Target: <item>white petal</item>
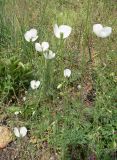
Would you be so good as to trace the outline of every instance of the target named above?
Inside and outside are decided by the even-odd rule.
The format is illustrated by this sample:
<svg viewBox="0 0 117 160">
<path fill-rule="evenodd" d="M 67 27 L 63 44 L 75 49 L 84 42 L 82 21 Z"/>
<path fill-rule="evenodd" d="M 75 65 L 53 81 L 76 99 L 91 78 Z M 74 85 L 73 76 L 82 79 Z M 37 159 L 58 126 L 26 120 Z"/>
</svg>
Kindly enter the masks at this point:
<svg viewBox="0 0 117 160">
<path fill-rule="evenodd" d="M 19 111 L 17 111 L 13 114 L 17 115 L 21 112 Z"/>
<path fill-rule="evenodd" d="M 36 81 L 36 87 L 37 89 L 40 85 L 40 81 Z"/>
<path fill-rule="evenodd" d="M 78 85 L 77 88 L 78 89 L 80 90 L 82 88 L 81 85 Z"/>
<path fill-rule="evenodd" d="M 25 127 L 21 127 L 20 130 L 20 134 L 23 138 L 27 133 L 27 128 Z"/>
<path fill-rule="evenodd" d="M 63 84 L 62 83 L 58 85 L 57 88 L 58 89 L 60 89 L 61 88 Z"/>
<path fill-rule="evenodd" d="M 65 69 L 64 72 L 64 77 L 70 77 L 71 74 L 71 70 L 69 69 Z"/>
<path fill-rule="evenodd" d="M 14 133 L 16 137 L 20 137 L 20 133 L 18 128 L 16 126 L 14 129 Z"/>
<path fill-rule="evenodd" d="M 32 37 L 32 42 L 36 41 L 38 38 L 38 36 L 34 37 Z"/>
<path fill-rule="evenodd" d="M 30 31 L 27 31 L 24 35 L 26 41 L 30 42 L 31 38 L 31 34 Z"/>
<path fill-rule="evenodd" d="M 33 111 L 32 115 L 34 115 L 36 112 L 37 111 Z"/>
<path fill-rule="evenodd" d="M 42 42 L 42 47 L 43 51 L 47 51 L 49 47 L 49 43 L 47 42 Z"/>
<path fill-rule="evenodd" d="M 36 51 L 40 52 L 44 51 L 42 49 L 42 45 L 41 47 L 40 43 L 35 43 L 35 47 Z"/>
<path fill-rule="evenodd" d="M 65 25 L 61 25 L 59 28 L 60 33 L 64 34 L 63 35 L 64 40 L 66 38 L 67 38 L 70 34 L 72 30 L 73 29 L 69 26 Z"/>
<path fill-rule="evenodd" d="M 102 38 L 106 38 L 106 37 L 110 36 L 110 35 L 112 32 L 112 28 L 110 27 L 104 27 L 100 33 L 100 37 Z"/>
<path fill-rule="evenodd" d="M 49 52 L 44 53 L 44 57 L 47 59 L 53 59 L 55 57 L 55 53 L 53 53 L 50 49 Z"/>
<path fill-rule="evenodd" d="M 98 33 L 99 35 L 100 33 L 103 28 L 104 27 L 100 24 L 94 24 L 93 27 L 93 31 L 98 37 Z"/>
<path fill-rule="evenodd" d="M 37 30 L 33 28 L 29 30 L 30 33 L 33 38 L 36 37 L 37 37 Z"/>
<path fill-rule="evenodd" d="M 26 97 L 23 97 L 23 101 L 26 101 Z"/>
<path fill-rule="evenodd" d="M 60 38 L 61 35 L 60 34 L 59 28 L 57 24 L 55 24 L 54 27 L 54 33 L 57 38 Z"/>
<path fill-rule="evenodd" d="M 36 89 L 36 81 L 34 80 L 33 79 L 30 83 L 32 89 Z"/>
</svg>

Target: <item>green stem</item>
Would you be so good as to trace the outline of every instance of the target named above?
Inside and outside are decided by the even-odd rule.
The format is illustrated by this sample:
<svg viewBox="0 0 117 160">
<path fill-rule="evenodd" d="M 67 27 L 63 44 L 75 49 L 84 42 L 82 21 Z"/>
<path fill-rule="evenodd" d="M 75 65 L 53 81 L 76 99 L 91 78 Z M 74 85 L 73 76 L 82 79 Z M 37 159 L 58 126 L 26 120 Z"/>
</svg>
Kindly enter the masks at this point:
<svg viewBox="0 0 117 160">
<path fill-rule="evenodd" d="M 86 24 L 86 32 L 85 30 L 86 34 L 86 44 L 88 44 L 88 49 L 89 57 L 89 61 L 92 62 L 92 57 L 90 48 L 89 43 L 89 24 L 91 16 L 91 8 L 92 4 L 91 6 L 91 0 L 88 0 L 87 11 Z"/>
</svg>

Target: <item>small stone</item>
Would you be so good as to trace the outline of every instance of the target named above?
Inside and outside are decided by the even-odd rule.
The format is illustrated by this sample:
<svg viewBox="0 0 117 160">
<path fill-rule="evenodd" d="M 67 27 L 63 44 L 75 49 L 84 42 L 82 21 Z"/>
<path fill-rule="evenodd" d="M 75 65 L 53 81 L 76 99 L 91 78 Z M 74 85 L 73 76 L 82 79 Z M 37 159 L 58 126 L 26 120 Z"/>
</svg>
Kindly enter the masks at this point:
<svg viewBox="0 0 117 160">
<path fill-rule="evenodd" d="M 9 131 L 8 127 L 4 126 L 0 126 L 0 149 L 5 148 L 12 140 L 12 134 L 10 130 Z"/>
</svg>

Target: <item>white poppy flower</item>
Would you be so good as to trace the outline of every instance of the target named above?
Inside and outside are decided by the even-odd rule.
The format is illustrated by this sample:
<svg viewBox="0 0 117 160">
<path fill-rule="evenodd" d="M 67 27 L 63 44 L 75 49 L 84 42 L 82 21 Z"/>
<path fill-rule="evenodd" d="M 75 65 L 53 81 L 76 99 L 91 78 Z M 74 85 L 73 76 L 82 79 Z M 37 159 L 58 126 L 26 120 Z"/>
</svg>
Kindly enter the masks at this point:
<svg viewBox="0 0 117 160">
<path fill-rule="evenodd" d="M 38 43 L 35 43 L 35 47 L 36 51 L 41 52 L 47 51 L 49 47 L 49 43 L 47 42 L 42 42 L 42 44 Z"/>
<path fill-rule="evenodd" d="M 70 34 L 72 30 L 72 28 L 71 27 L 66 25 L 62 25 L 58 27 L 58 26 L 56 23 L 54 26 L 54 33 L 57 38 L 61 38 L 61 34 L 63 37 L 62 38 L 64 39 L 68 37 Z"/>
<path fill-rule="evenodd" d="M 21 127 L 19 128 L 15 127 L 14 129 L 14 133 L 16 137 L 22 137 L 26 136 L 27 132 L 27 128 L 25 127 Z"/>
<path fill-rule="evenodd" d="M 37 35 L 37 30 L 33 28 L 31 29 L 24 34 L 25 40 L 29 42 L 32 41 L 33 43 L 36 39 L 37 41 L 38 36 Z"/>
<path fill-rule="evenodd" d="M 64 77 L 70 77 L 71 74 L 71 70 L 69 69 L 65 69 L 64 72 Z"/>
<path fill-rule="evenodd" d="M 46 59 L 53 59 L 55 57 L 55 53 L 53 53 L 50 49 L 49 51 L 44 53 L 45 60 Z"/>
<path fill-rule="evenodd" d="M 40 81 L 32 80 L 30 83 L 31 88 L 33 89 L 37 89 L 40 85 Z"/>
<path fill-rule="evenodd" d="M 94 24 L 93 27 L 93 31 L 98 37 L 105 38 L 109 36 L 110 36 L 110 35 L 112 32 L 112 28 L 110 27 L 104 27 L 100 24 Z"/>
</svg>

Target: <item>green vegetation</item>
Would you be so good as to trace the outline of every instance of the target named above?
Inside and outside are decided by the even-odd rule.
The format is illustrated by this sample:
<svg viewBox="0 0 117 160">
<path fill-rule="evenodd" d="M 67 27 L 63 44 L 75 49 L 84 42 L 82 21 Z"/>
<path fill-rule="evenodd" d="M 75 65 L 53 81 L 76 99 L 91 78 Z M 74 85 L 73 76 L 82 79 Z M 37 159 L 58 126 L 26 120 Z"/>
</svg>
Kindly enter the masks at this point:
<svg viewBox="0 0 117 160">
<path fill-rule="evenodd" d="M 0 109 L 0 115 L 6 114 L 5 124 L 12 129 L 15 127 L 26 126 L 28 130 L 27 136 L 20 139 L 16 139 L 15 149 L 18 149 L 14 155 L 19 160 L 49 160 L 54 154 L 54 158 L 60 160 L 87 160 L 94 157 L 97 160 L 116 160 L 117 142 L 117 57 L 117 3 L 113 0 L 34 0 L 0 0 L 0 18 L 1 22 L 0 27 Z M 44 56 L 40 53 L 35 51 L 35 42 L 27 42 L 24 38 L 24 33 L 32 28 L 38 29 L 38 39 L 35 41 L 40 43 L 44 41 L 49 42 L 51 50 L 56 54 L 55 59 L 45 60 Z M 53 27 L 56 23 L 60 25 L 64 24 L 72 27 L 72 31 L 69 37 L 64 40 L 57 39 L 53 32 Z M 99 23 L 112 27 L 112 35 L 104 39 L 96 36 L 93 32 L 93 25 Z M 33 80 L 38 80 L 41 82 L 38 90 L 32 90 L 29 83 Z M 69 68 L 72 72 L 70 78 L 65 78 L 63 73 L 65 68 Z M 22 111 L 18 115 L 14 115 L 16 111 Z M 0 118 L 1 126 L 5 123 Z M 80 84 L 81 88 L 76 87 Z M 59 84 L 60 88 L 56 89 Z"/>
</svg>

